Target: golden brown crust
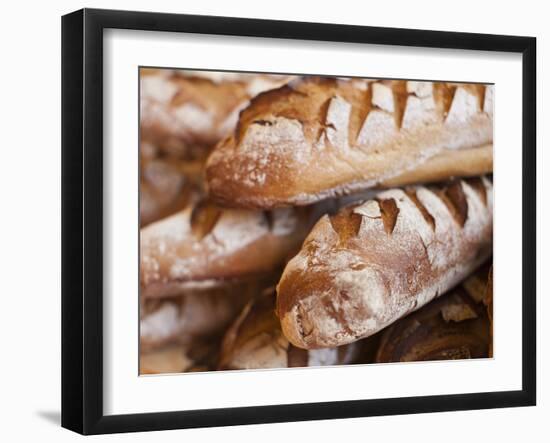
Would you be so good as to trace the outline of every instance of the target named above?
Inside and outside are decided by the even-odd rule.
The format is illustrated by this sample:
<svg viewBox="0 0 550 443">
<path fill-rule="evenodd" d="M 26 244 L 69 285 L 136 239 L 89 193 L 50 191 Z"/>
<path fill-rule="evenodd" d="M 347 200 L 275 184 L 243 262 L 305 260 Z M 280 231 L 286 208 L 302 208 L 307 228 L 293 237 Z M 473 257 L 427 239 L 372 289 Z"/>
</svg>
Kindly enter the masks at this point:
<svg viewBox="0 0 550 443">
<path fill-rule="evenodd" d="M 487 314 L 480 300 L 484 293 L 483 289 L 475 282 L 470 281 L 468 285 L 463 284 L 459 286 L 415 312 L 397 321 L 383 331 L 376 358 L 376 362 L 392 362 L 481 358 L 489 356 L 491 337 L 489 333 L 489 322 Z M 474 278 L 487 282 L 487 268 L 482 268 L 474 273 Z"/>
<path fill-rule="evenodd" d="M 285 336 L 296 346 L 308 349 L 343 345 L 373 334 L 410 312 L 415 310 L 460 282 L 490 254 L 492 245 L 492 184 L 483 177 L 482 182 L 485 196 L 481 195 L 478 182 L 461 180 L 442 186 L 427 188 L 422 186 L 412 187 L 406 191 L 395 189 L 381 192 L 373 200 L 344 208 L 332 217 L 325 216 L 319 220 L 305 241 L 300 252 L 287 264 L 278 286 L 277 310 Z M 393 204 L 380 204 L 393 199 Z"/>
<path fill-rule="evenodd" d="M 214 78 L 201 71 L 187 71 L 184 76 L 180 71 L 146 71 L 140 78 L 140 115 L 141 121 L 140 128 L 143 139 L 150 141 L 158 145 L 165 153 L 182 158 L 187 156 L 199 146 L 205 152 L 233 129 L 239 112 L 249 101 L 251 97 L 264 90 L 279 86 L 287 80 L 287 76 L 265 76 L 252 74 L 236 76 L 226 75 L 220 73 Z"/>
<path fill-rule="evenodd" d="M 279 209 L 271 212 L 221 208 L 209 203 L 199 203 L 167 218 L 141 229 L 140 267 L 141 294 L 145 297 L 155 297 L 173 295 L 190 288 L 217 286 L 232 280 L 241 280 L 271 273 L 298 249 L 315 219 L 311 208 L 297 208 Z"/>
<path fill-rule="evenodd" d="M 379 184 L 380 187 L 387 188 L 415 184 L 440 182 L 451 178 L 466 177 L 476 177 L 493 171 L 493 144 L 473 148 L 456 150 L 457 151 L 446 150 L 426 160 L 422 163 L 414 168 L 389 179 L 385 180 Z"/>
<path fill-rule="evenodd" d="M 259 95 L 241 113 L 235 132 L 217 145 L 207 161 L 206 175 L 209 191 L 215 200 L 231 206 L 264 208 L 308 204 L 320 199 L 371 187 L 415 168 L 431 157 L 444 152 L 476 147 L 492 142 L 492 87 L 426 82 L 343 80 L 327 78 L 307 77 Z"/>
</svg>

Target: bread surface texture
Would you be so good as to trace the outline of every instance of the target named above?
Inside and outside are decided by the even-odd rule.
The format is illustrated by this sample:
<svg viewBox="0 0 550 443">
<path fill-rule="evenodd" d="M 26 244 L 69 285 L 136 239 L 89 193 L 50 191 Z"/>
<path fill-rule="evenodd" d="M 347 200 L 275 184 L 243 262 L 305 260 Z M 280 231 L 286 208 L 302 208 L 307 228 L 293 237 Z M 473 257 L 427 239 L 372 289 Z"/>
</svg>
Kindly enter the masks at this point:
<svg viewBox="0 0 550 443">
<path fill-rule="evenodd" d="M 263 208 L 308 204 L 325 198 L 365 189 L 414 169 L 430 158 L 445 151 L 455 152 L 492 143 L 493 133 L 492 108 L 493 86 L 448 83 L 301 77 L 283 86 L 260 94 L 241 112 L 235 131 L 216 146 L 207 161 L 206 174 L 209 191 L 214 199 L 226 205 Z M 464 162 L 462 169 L 469 170 Z"/>
<path fill-rule="evenodd" d="M 336 348 L 328 348 L 312 350 L 297 348 L 290 344 L 282 332 L 279 320 L 275 314 L 275 293 L 272 288 L 261 293 L 247 304 L 241 314 L 227 331 L 223 341 L 220 356 L 219 369 L 255 369 L 339 365 L 355 363 L 362 355 L 362 346 L 358 342 Z"/>
<path fill-rule="evenodd" d="M 285 336 L 296 346 L 308 349 L 343 345 L 374 334 L 405 315 L 419 308 L 456 285 L 489 256 L 492 249 L 493 194 L 491 180 L 483 178 L 456 180 L 446 184 L 432 187 L 418 186 L 382 191 L 373 199 L 343 208 L 334 215 L 322 217 L 314 227 L 297 255 L 287 264 L 277 288 L 277 310 Z"/>
<path fill-rule="evenodd" d="M 474 284 L 462 284 L 406 317 L 399 320 L 384 330 L 381 334 L 381 341 L 377 352 L 376 361 L 381 363 L 390 362 L 467 359 L 474 358 L 485 358 L 489 356 L 491 340 L 489 320 L 485 307 L 481 301 L 484 295 L 484 288 L 472 282 Z M 486 266 L 474 273 L 487 284 L 488 270 Z"/>
<path fill-rule="evenodd" d="M 279 86 L 289 79 L 285 76 L 253 74 L 211 73 L 202 71 L 154 70 L 142 69 L 140 73 L 140 127 L 142 138 L 158 145 L 164 153 L 178 158 L 200 155 L 233 130 L 240 110 L 244 108 L 252 97 L 265 90 Z"/>
<path fill-rule="evenodd" d="M 218 286 L 231 281 L 252 278 L 272 273 L 297 251 L 312 224 L 310 208 L 283 208 L 268 212 L 221 208 L 204 200 L 171 216 L 143 228 L 140 233 L 140 271 L 141 293 L 143 297 L 158 297 L 178 294 L 183 290 Z"/>
<path fill-rule="evenodd" d="M 189 344 L 194 341 L 208 339 L 222 333 L 229 326 L 252 296 L 257 286 L 251 283 L 245 283 L 225 287 L 199 291 L 187 291 L 179 296 L 164 298 L 150 298 L 142 300 L 140 312 L 140 345 L 142 350 L 156 349 L 164 345 L 176 343 Z"/>
<path fill-rule="evenodd" d="M 159 148 L 149 143 L 143 141 L 140 145 L 140 188 L 139 192 L 140 202 L 140 226 L 142 227 L 175 213 L 196 201 L 204 194 L 204 189 L 202 175 L 205 161 L 197 160 L 191 161 L 159 156 Z"/>
</svg>

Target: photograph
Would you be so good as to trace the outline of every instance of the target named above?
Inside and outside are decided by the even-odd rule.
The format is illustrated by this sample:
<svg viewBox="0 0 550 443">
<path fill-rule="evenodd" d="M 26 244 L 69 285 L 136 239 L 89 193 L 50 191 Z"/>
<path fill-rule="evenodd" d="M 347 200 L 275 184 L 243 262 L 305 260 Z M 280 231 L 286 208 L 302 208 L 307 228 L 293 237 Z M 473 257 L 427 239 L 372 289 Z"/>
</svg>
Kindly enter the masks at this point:
<svg viewBox="0 0 550 443">
<path fill-rule="evenodd" d="M 139 376 L 215 371 L 274 370 L 312 367 L 458 360 L 493 359 L 493 271 L 493 171 L 493 132 L 494 84 L 436 78 L 416 79 L 344 77 L 295 73 L 243 72 L 187 69 L 183 67 L 138 66 L 139 86 L 136 97 L 139 107 L 139 209 L 139 296 Z"/>
</svg>

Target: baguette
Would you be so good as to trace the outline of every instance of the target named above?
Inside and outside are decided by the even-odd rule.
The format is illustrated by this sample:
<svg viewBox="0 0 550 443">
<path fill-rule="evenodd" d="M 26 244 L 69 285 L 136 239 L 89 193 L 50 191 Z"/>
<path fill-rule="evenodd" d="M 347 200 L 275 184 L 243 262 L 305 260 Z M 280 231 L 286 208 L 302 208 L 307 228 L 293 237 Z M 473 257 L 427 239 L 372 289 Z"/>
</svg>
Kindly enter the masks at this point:
<svg viewBox="0 0 550 443">
<path fill-rule="evenodd" d="M 403 316 L 417 309 L 457 284 L 489 256 L 492 246 L 492 184 L 486 177 L 458 181 L 431 188 L 416 186 L 404 190 L 394 189 L 380 192 L 375 199 L 341 209 L 335 216 L 322 216 L 305 241 L 300 252 L 287 265 L 278 285 L 277 310 L 284 334 L 295 346 L 308 349 L 343 345 L 374 334 Z"/>
<path fill-rule="evenodd" d="M 292 81 L 283 87 L 259 94 L 241 114 L 234 133 L 218 144 L 207 160 L 206 175 L 209 192 L 214 200 L 227 206 L 261 208 L 310 204 L 322 199 L 370 188 L 405 173 L 412 173 L 433 156 L 446 152 L 448 161 L 462 174 L 469 175 L 491 172 L 492 162 L 473 162 L 478 166 L 470 170 L 461 152 L 492 143 L 493 133 L 492 107 L 493 87 L 485 85 L 403 81 L 376 81 L 307 77 Z M 472 150 L 470 158 L 488 154 Z M 428 167 L 428 176 L 438 170 Z M 420 175 L 415 180 L 424 181 Z"/>
<path fill-rule="evenodd" d="M 296 252 L 315 220 L 313 208 L 285 208 L 270 212 L 220 208 L 204 200 L 169 217 L 141 229 L 140 266 L 141 295 L 146 298 L 175 295 L 183 290 L 219 286 L 235 280 L 244 280 L 270 274 L 283 264 L 286 259 Z"/>
<path fill-rule="evenodd" d="M 391 362 L 484 358 L 488 357 L 491 340 L 489 322 L 486 310 L 481 302 L 485 292 L 484 288 L 476 284 L 465 284 L 470 280 L 470 276 L 463 285 L 459 286 L 415 312 L 396 322 L 383 331 L 375 360 L 380 363 Z M 476 272 L 475 278 L 482 278 L 486 285 L 487 279 L 487 267 Z"/>
<path fill-rule="evenodd" d="M 493 170 L 493 145 L 491 144 L 474 148 L 457 150 L 455 151 L 446 150 L 425 160 L 424 162 L 411 169 L 378 183 L 380 188 L 389 188 L 415 184 L 440 182 L 454 178 L 467 177 L 473 177 L 482 175 Z"/>
<path fill-rule="evenodd" d="M 219 73 L 214 77 L 204 75 L 202 71 L 190 71 L 183 74 L 177 71 L 166 72 L 157 70 L 141 70 L 140 75 L 140 130 L 143 138 L 156 144 L 167 154 L 181 158 L 208 152 L 208 149 L 229 133 L 235 126 L 239 111 L 259 92 L 279 86 L 289 79 L 285 76 L 265 76 L 253 74 L 235 77 Z"/>
<path fill-rule="evenodd" d="M 248 303 L 241 314 L 225 334 L 220 354 L 219 369 L 251 369 L 320 366 L 351 364 L 358 360 L 361 355 L 361 347 L 359 343 L 355 343 L 337 348 L 331 348 L 308 351 L 292 346 L 282 333 L 279 321 L 275 314 L 275 294 L 273 289 L 266 291 Z"/>
</svg>

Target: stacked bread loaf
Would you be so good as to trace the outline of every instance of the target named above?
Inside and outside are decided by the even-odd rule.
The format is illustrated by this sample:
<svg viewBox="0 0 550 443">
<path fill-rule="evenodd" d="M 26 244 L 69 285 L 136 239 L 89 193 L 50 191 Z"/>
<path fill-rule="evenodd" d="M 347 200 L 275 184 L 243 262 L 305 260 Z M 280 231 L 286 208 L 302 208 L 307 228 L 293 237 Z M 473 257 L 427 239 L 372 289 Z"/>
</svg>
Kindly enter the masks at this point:
<svg viewBox="0 0 550 443">
<path fill-rule="evenodd" d="M 435 82 L 141 69 L 140 220 L 141 373 L 272 368 L 418 360 L 488 357 L 491 350 L 492 298 L 485 293 L 492 250 L 493 188 L 492 179 L 493 87 L 489 85 Z"/>
</svg>

